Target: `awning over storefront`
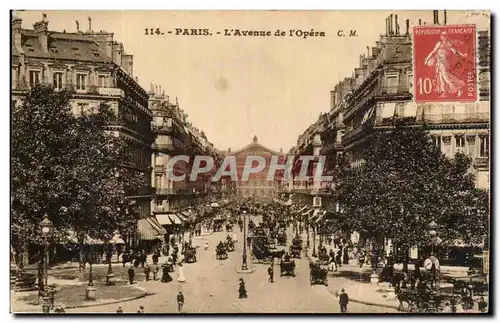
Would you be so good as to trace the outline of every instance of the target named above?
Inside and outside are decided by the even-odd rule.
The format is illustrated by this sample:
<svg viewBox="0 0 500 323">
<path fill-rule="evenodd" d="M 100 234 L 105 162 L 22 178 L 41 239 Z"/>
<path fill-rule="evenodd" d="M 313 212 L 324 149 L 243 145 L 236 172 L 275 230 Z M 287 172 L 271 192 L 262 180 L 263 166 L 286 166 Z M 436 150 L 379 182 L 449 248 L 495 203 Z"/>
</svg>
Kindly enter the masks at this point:
<svg viewBox="0 0 500 323">
<path fill-rule="evenodd" d="M 117 232 L 109 242 L 112 244 L 125 244 L 125 241 L 122 239 L 118 233 Z"/>
<path fill-rule="evenodd" d="M 317 218 L 321 213 L 322 212 L 321 209 L 314 209 L 312 213 L 312 215 L 309 219 L 311 220 L 309 221 L 315 221 Z"/>
<path fill-rule="evenodd" d="M 86 245 L 101 245 L 105 243 L 101 240 L 92 238 L 87 234 L 83 242 Z M 67 230 L 67 241 L 74 244 L 78 244 L 79 243 L 78 238 L 76 234 L 73 230 L 69 230 L 68 232 Z"/>
<path fill-rule="evenodd" d="M 306 211 L 308 207 L 306 206 L 304 206 L 299 210 L 296 212 L 301 213 L 305 211 L 305 209 Z"/>
<path fill-rule="evenodd" d="M 163 234 L 159 232 L 151 222 L 146 219 L 139 219 L 138 222 L 138 228 L 141 240 L 152 240 L 163 237 Z"/>
<path fill-rule="evenodd" d="M 155 217 L 150 217 L 146 219 L 150 222 L 155 229 L 162 235 L 167 233 L 167 232 L 158 221 Z"/>
<path fill-rule="evenodd" d="M 306 216 L 310 214 L 313 210 L 311 209 L 309 209 L 302 213 L 303 216 Z"/>
<path fill-rule="evenodd" d="M 188 221 L 189 216 L 188 212 L 180 212 L 176 213 L 177 217 L 182 221 L 184 222 Z"/>
<path fill-rule="evenodd" d="M 322 221 L 326 214 L 326 211 L 322 210 L 321 210 L 319 214 L 318 214 L 316 219 L 315 222 L 317 223 L 321 221 Z"/>
<path fill-rule="evenodd" d="M 183 223 L 182 222 L 177 215 L 173 214 L 170 214 L 168 215 L 170 219 L 175 225 L 179 225 Z"/>
<path fill-rule="evenodd" d="M 156 218 L 159 224 L 163 226 L 170 225 L 174 224 L 173 223 L 171 219 L 169 218 L 168 214 L 156 214 Z"/>
</svg>

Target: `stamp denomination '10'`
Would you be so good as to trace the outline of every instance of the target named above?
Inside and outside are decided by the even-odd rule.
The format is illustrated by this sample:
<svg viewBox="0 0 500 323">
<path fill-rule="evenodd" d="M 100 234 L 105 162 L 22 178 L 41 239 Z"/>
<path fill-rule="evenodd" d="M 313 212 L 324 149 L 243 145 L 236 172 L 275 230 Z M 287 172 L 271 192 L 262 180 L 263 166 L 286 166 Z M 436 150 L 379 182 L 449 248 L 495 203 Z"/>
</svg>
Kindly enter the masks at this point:
<svg viewBox="0 0 500 323">
<path fill-rule="evenodd" d="M 477 101 L 476 45 L 476 29 L 474 25 L 451 25 L 449 26 L 417 26 L 413 28 L 413 50 L 415 85 L 414 96 L 415 102 L 428 102 Z"/>
</svg>

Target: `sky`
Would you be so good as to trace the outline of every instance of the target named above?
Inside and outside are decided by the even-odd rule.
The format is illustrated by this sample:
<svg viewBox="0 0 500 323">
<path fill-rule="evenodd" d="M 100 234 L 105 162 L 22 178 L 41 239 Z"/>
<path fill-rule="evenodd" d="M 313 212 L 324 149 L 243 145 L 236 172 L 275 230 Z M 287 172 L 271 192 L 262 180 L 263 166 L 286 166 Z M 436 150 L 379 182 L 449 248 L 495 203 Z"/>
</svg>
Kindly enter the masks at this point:
<svg viewBox="0 0 500 323">
<path fill-rule="evenodd" d="M 255 134 L 260 144 L 277 151 L 287 151 L 296 144 L 299 135 L 318 119 L 319 114 L 330 110 L 330 92 L 339 81 L 352 75 L 354 68 L 358 67 L 360 54 L 366 53 L 366 46 L 374 46 L 380 34 L 385 33 L 385 18 L 390 14 L 397 14 L 401 33 L 405 33 L 405 19 L 410 19 L 410 26 L 417 24 L 419 18 L 431 25 L 433 18 L 432 11 L 262 11 L 55 11 L 46 10 L 50 30 L 76 32 L 76 20 L 80 21 L 80 31 L 88 31 L 88 17 L 92 18 L 92 30 L 113 32 L 116 40 L 124 43 L 125 52 L 134 55 L 134 74 L 145 89 L 149 90 L 151 82 L 161 86 L 173 101 L 178 98 L 180 106 L 188 115 L 188 120 L 204 132 L 215 147 L 222 150 L 242 148 L 251 142 Z M 488 18 L 478 11 L 472 12 L 447 11 L 448 24 L 478 23 L 480 29 L 488 26 Z M 225 29 L 269 31 L 273 34 L 279 29 L 288 33 L 286 37 L 231 37 L 223 36 Z M 14 14 L 23 19 L 23 28 L 32 29 L 32 24 L 42 19 L 42 11 L 21 11 Z M 174 35 L 176 28 L 210 29 L 211 36 L 192 36 Z M 288 37 L 289 29 L 308 31 L 324 32 L 326 37 Z M 159 28 L 165 35 L 145 35 L 145 28 Z M 356 37 L 338 37 L 340 29 L 348 35 L 350 30 L 356 30 Z M 439 20 L 443 21 L 443 11 L 439 11 Z"/>
</svg>

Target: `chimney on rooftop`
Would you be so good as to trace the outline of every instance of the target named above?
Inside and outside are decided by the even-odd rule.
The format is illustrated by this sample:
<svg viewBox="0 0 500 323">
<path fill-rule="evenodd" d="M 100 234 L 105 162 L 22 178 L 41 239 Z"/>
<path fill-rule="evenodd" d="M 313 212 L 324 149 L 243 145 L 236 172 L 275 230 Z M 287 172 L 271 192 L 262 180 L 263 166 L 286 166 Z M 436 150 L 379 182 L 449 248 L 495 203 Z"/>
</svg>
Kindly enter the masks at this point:
<svg viewBox="0 0 500 323">
<path fill-rule="evenodd" d="M 89 15 L 88 20 L 88 33 L 91 33 L 92 32 L 91 23 L 91 18 Z"/>
<path fill-rule="evenodd" d="M 22 27 L 22 19 L 15 17 L 14 17 L 12 21 L 12 30 L 13 36 L 12 38 L 14 42 L 14 46 L 16 47 L 19 52 L 22 52 L 21 41 L 22 37 L 21 33 Z"/>
<path fill-rule="evenodd" d="M 116 42 L 112 43 L 112 56 L 113 62 L 119 66 L 122 66 L 123 45 L 122 43 L 121 43 Z"/>
<path fill-rule="evenodd" d="M 418 22 L 419 25 L 422 25 L 422 19 L 419 19 Z"/>
<path fill-rule="evenodd" d="M 446 25 L 447 23 L 447 12 L 448 11 L 444 10 L 444 20 L 443 24 Z"/>
<path fill-rule="evenodd" d="M 154 86 L 152 82 L 150 84 L 150 89 L 149 93 L 152 94 L 154 94 Z"/>
<path fill-rule="evenodd" d="M 389 20 L 388 16 L 385 20 L 386 26 L 386 36 L 390 35 L 389 34 L 389 27 L 390 29 L 389 24 Z"/>
<path fill-rule="evenodd" d="M 133 55 L 122 54 L 122 67 L 126 72 L 128 75 L 132 77 L 133 75 Z M 123 46 L 122 44 L 122 48 L 123 50 Z"/>
<path fill-rule="evenodd" d="M 390 29 L 389 31 L 390 35 L 393 35 L 394 32 L 393 27 L 393 14 L 390 14 L 389 23 Z"/>
<path fill-rule="evenodd" d="M 399 36 L 400 34 L 398 20 L 398 16 L 396 13 L 395 18 L 395 32 L 396 36 Z"/>
<path fill-rule="evenodd" d="M 439 24 L 438 10 L 433 10 L 433 23 L 437 25 Z"/>
<path fill-rule="evenodd" d="M 406 19 L 406 29 L 405 36 L 408 36 L 409 34 L 409 19 Z"/>
<path fill-rule="evenodd" d="M 47 53 L 48 51 L 48 21 L 44 20 L 46 19 L 46 15 L 44 12 L 43 16 L 42 21 L 36 22 L 33 26 L 35 33 L 38 37 L 40 43 L 44 52 Z"/>
</svg>

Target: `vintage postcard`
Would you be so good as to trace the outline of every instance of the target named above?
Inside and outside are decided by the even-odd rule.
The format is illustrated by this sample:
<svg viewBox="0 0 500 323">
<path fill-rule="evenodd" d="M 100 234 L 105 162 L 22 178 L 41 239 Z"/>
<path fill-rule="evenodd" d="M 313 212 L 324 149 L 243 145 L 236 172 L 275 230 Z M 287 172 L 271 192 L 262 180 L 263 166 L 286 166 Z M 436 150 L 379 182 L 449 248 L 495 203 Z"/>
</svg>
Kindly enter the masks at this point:
<svg viewBox="0 0 500 323">
<path fill-rule="evenodd" d="M 477 10 L 377 11 L 43 11 L 15 10 L 11 11 L 11 129 L 10 306 L 12 313 L 67 314 L 92 313 L 140 314 L 303 313 L 416 315 L 421 313 L 490 314 L 490 89 L 491 45 L 490 12 Z"/>
</svg>

